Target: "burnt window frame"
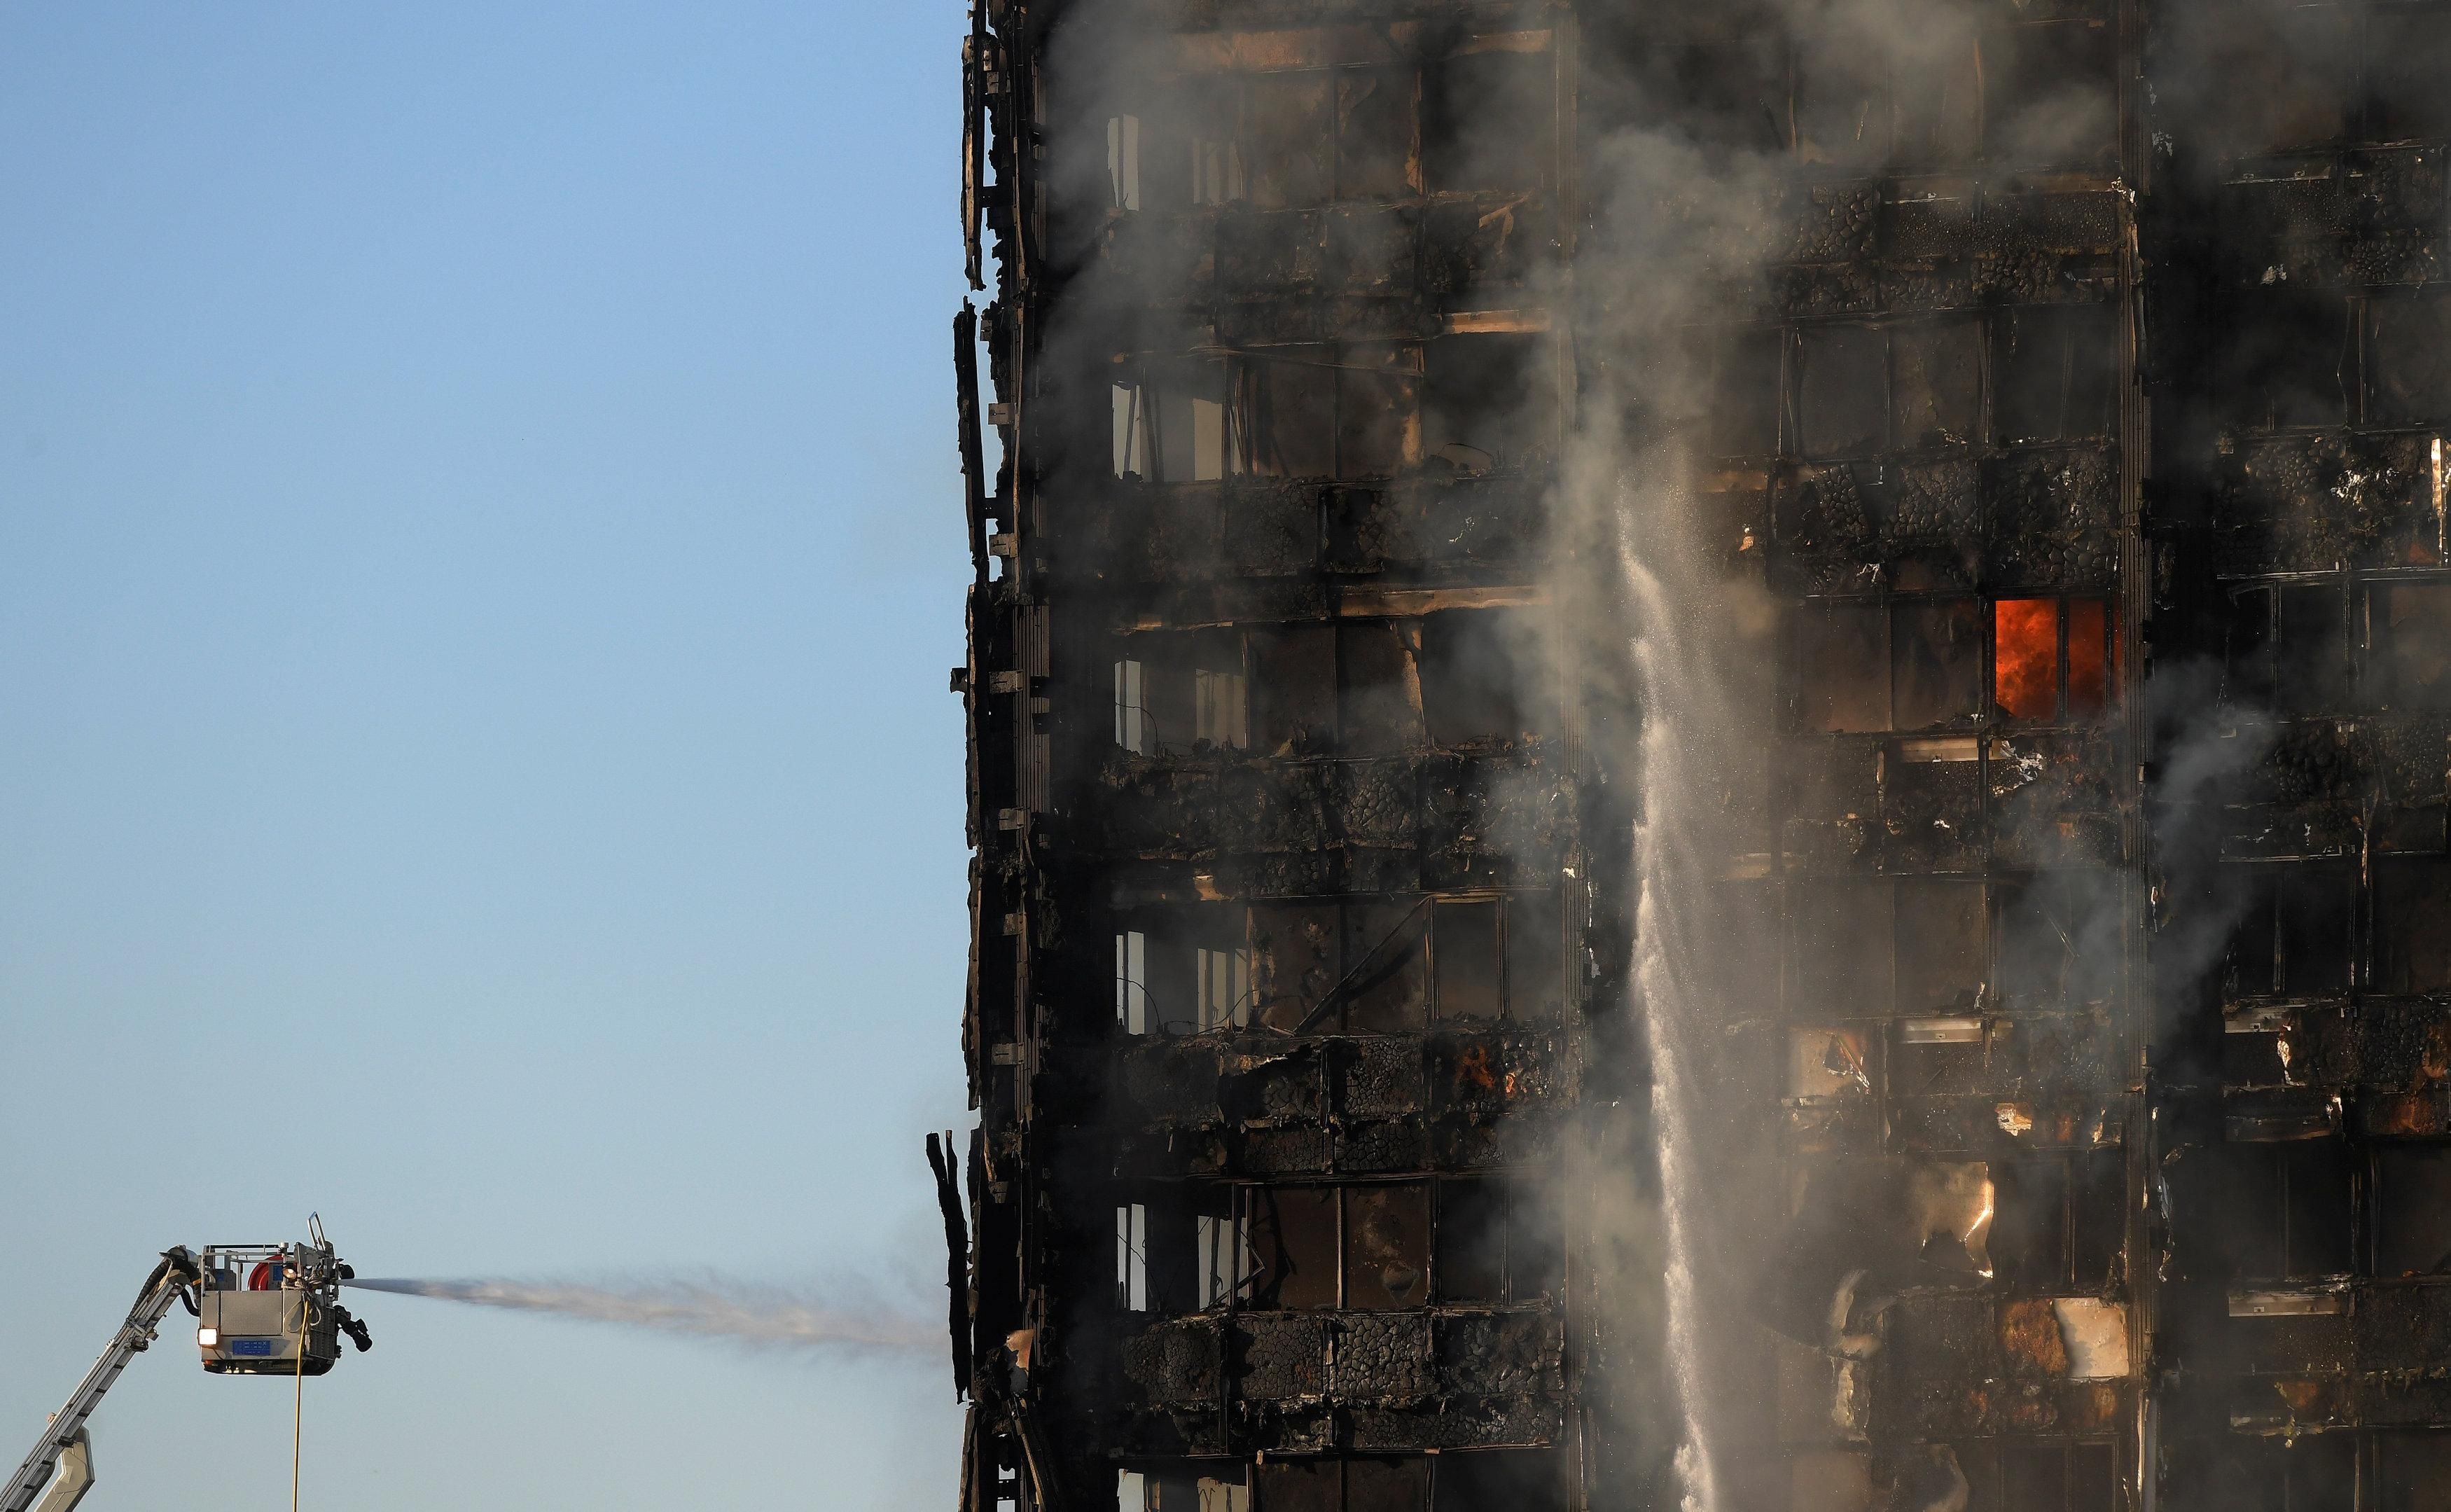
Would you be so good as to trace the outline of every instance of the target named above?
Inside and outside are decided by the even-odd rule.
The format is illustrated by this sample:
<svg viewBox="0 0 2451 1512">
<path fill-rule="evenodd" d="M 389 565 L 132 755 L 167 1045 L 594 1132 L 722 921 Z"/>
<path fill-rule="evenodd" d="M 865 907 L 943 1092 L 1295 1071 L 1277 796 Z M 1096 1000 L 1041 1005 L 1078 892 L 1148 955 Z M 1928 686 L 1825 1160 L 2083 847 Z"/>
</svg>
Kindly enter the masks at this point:
<svg viewBox="0 0 2451 1512">
<path fill-rule="evenodd" d="M 1127 631 L 1110 636 L 1106 659 L 1112 664 L 1109 689 L 1114 719 L 1105 750 L 1149 758 L 1257 754 L 1251 750 L 1253 658 L 1249 635 L 1242 629 L 1174 628 Z M 1199 678 L 1204 675 L 1225 675 L 1239 680 L 1239 708 L 1228 717 L 1225 739 L 1199 736 Z M 1127 743 L 1126 736 L 1136 723 L 1140 738 L 1137 746 Z M 1243 737 L 1238 744 L 1229 737 L 1238 728 Z"/>
<path fill-rule="evenodd" d="M 1114 1032 L 1135 1042 L 1186 1039 L 1207 1034 L 1244 1034 L 1259 1022 L 1261 1000 L 1254 980 L 1257 968 L 1249 902 L 1225 899 L 1133 905 L 1110 909 L 1109 921 L 1116 998 Z M 1243 988 L 1219 1023 L 1206 1023 L 1202 953 L 1226 953 L 1229 980 L 1238 975 Z M 1135 1009 L 1144 1027 L 1133 1032 L 1128 1024 Z M 1136 980 L 1128 974 L 1135 964 L 1140 972 Z"/>
<path fill-rule="evenodd" d="M 2282 1002 L 2335 998 L 2366 985 L 2364 922 L 2362 912 L 2363 884 L 2351 862 L 2339 859 L 2232 862 L 2246 896 L 2226 945 L 2220 972 L 2225 1003 Z M 2293 924 L 2321 921 L 2320 905 L 2304 905 L 2292 887 L 2311 881 L 2331 881 L 2337 888 L 2341 932 L 2337 944 L 2343 965 L 2339 985 L 2320 986 L 2304 975 L 2292 977 L 2292 942 L 2299 934 Z M 2242 954 L 2242 949 L 2263 943 L 2266 949 L 2254 954 Z"/>
<path fill-rule="evenodd" d="M 2361 707 L 2395 713 L 2429 713 L 2451 711 L 2451 677 L 2446 677 L 2436 701 L 2417 701 L 2401 697 L 2397 647 L 2387 629 L 2383 600 L 2388 593 L 2403 589 L 2429 589 L 2451 601 L 2451 573 L 2430 572 L 2361 575 L 2354 585 L 2349 606 L 2351 653 L 2357 668 Z M 2451 521 L 2438 514 L 2438 540 L 2451 531 Z M 2451 451 L 2438 440 L 2437 451 Z M 2443 456 L 2442 464 L 2451 467 L 2451 456 Z"/>
<path fill-rule="evenodd" d="M 1566 63 L 1555 27 L 1524 28 L 1520 26 L 1473 34 L 1419 61 L 1415 115 L 1416 172 L 1421 193 L 1425 199 L 1554 193 L 1569 168 L 1560 159 L 1568 149 L 1569 133 L 1564 128 L 1560 101 L 1569 84 L 1563 72 Z M 1548 102 L 1545 156 L 1535 155 L 1537 180 L 1486 187 L 1448 186 L 1434 169 L 1434 153 L 1452 149 L 1434 146 L 1433 129 L 1437 122 L 1439 98 L 1444 85 L 1433 74 L 1461 59 L 1493 53 L 1543 58 L 1548 62 L 1544 81 Z"/>
<path fill-rule="evenodd" d="M 1781 665 L 1791 725 L 1799 735 L 1912 736 L 1932 732 L 1971 732 L 1989 718 L 1988 695 L 1992 672 L 1989 598 L 1981 595 L 1955 593 L 1924 595 L 1889 595 L 1880 597 L 1815 596 L 1789 605 Z M 1878 608 L 1882 688 L 1882 722 L 1867 729 L 1828 728 L 1807 717 L 1810 698 L 1797 648 L 1806 638 L 1807 616 L 1859 611 Z M 1908 680 L 1901 671 L 1901 618 L 1936 610 L 1966 609 L 1972 617 L 1976 669 L 1971 705 L 1931 723 L 1903 727 L 1897 722 L 1901 690 Z"/>
<path fill-rule="evenodd" d="M 2227 606 L 2224 623 L 2223 700 L 2233 708 L 2253 709 L 2280 719 L 2352 707 L 2364 698 L 2363 655 L 2359 647 L 2368 596 L 2338 573 L 2283 575 L 2225 582 L 2220 588 Z M 2313 603 L 2319 594 L 2330 594 L 2335 601 L 2325 607 L 2332 623 L 2323 631 L 2330 645 L 2301 648 L 2303 637 L 2290 631 L 2289 602 Z M 2248 601 L 2260 595 L 2266 602 L 2260 616 L 2262 642 L 2254 645 Z M 2260 671 L 2249 658 L 2261 657 L 2269 664 Z"/>
<path fill-rule="evenodd" d="M 1451 1029 L 1514 1029 L 1554 1022 L 1571 1008 L 1573 984 L 1562 926 L 1554 935 L 1541 926 L 1562 922 L 1566 899 L 1560 889 L 1528 887 L 1475 887 L 1403 893 L 1338 894 L 1310 898 L 1253 899 L 1243 904 L 1243 938 L 1251 981 L 1249 1024 L 1282 1033 L 1326 1038 L 1399 1033 L 1417 1034 Z M 1263 996 L 1259 986 L 1262 956 L 1255 923 L 1258 910 L 1273 906 L 1335 912 L 1337 974 L 1326 984 L 1323 999 L 1304 1004 L 1296 1022 L 1308 1025 L 1301 1029 L 1267 1022 L 1266 1010 L 1279 999 Z M 1439 941 L 1441 906 L 1496 904 L 1498 1011 L 1493 1017 L 1461 1019 L 1450 1016 L 1440 1001 Z M 1421 1027 L 1392 1031 L 1352 1027 L 1348 1016 L 1356 981 L 1368 959 L 1411 935 L 1417 938 L 1407 949 L 1418 956 L 1423 1018 Z M 1393 929 L 1367 939 L 1358 956 L 1351 952 L 1359 909 L 1396 918 Z M 1147 931 L 1151 909 L 1117 914 L 1118 928 Z M 1546 987 L 1544 1001 L 1525 1001 L 1525 991 Z M 1526 964 L 1544 948 L 1553 953 L 1541 967 Z M 1154 1026 L 1159 1020 L 1154 997 L 1146 1011 Z M 1338 1000 L 1324 1013 L 1321 1005 L 1331 996 Z"/>
<path fill-rule="evenodd" d="M 2227 1167 L 2222 1196 L 2224 1208 L 2248 1221 L 2265 1216 L 2247 1208 L 2248 1195 L 2272 1203 L 2269 1237 L 2248 1238 L 2237 1230 L 2226 1234 L 2223 1253 L 2232 1262 L 2231 1286 L 2246 1289 L 2288 1288 L 2362 1276 L 2366 1271 L 2371 1247 L 2366 1222 L 2370 1175 L 2363 1150 L 2341 1133 L 2313 1138 L 2263 1140 L 2226 1139 L 2220 1148 Z M 2301 1199 L 2294 1190 L 2301 1181 L 2318 1180 L 2326 1183 L 2337 1173 L 2345 1188 L 2328 1218 L 2316 1217 L 2307 1227 L 2321 1245 L 2325 1235 L 2338 1242 L 2340 1266 L 2324 1267 L 2315 1262 L 2333 1257 L 2320 1253 L 2302 1257 L 2295 1242 Z M 2247 1267 L 2266 1244 L 2279 1255 L 2278 1274 L 2254 1274 Z M 2337 1163 L 2337 1171 L 2301 1172 L 2297 1166 L 2323 1154 Z M 2247 1169 L 2249 1161 L 2268 1168 L 2269 1182 L 2262 1181 L 2267 1171 Z M 2260 1184 L 2252 1195 L 2243 1186 L 2251 1176 Z M 2326 1194 L 2317 1186 L 2312 1194 L 2319 1198 Z M 2221 1232 L 2208 1227 L 2205 1239 Z"/>
<path fill-rule="evenodd" d="M 2119 1438 L 2071 1435 L 2037 1435 L 1958 1441 L 1951 1446 L 1970 1487 L 1969 1505 L 2006 1512 L 2011 1478 L 2011 1454 L 2059 1452 L 2062 1458 L 2060 1508 L 2065 1512 L 2118 1512 L 2128 1461 Z M 2099 1506 L 2077 1503 L 2077 1457 L 2080 1453 L 2107 1455 L 2108 1474 L 2102 1488 L 2109 1494 Z"/>
<path fill-rule="evenodd" d="M 1996 1209 L 1989 1234 L 1989 1248 L 1997 1280 L 2017 1294 L 2028 1296 L 2097 1295 L 2118 1279 L 2127 1251 L 2127 1162 L 2124 1147 L 2026 1152 L 1989 1161 Z M 2003 1251 L 2001 1214 L 2010 1210 L 2011 1199 L 2001 1191 L 2005 1171 L 2012 1188 L 2025 1172 L 2051 1171 L 2055 1188 L 2057 1254 L 2049 1261 L 2049 1271 L 2010 1277 Z M 2108 1240 L 2097 1257 L 2087 1254 L 2088 1231 L 2107 1216 L 2108 1228 L 2090 1237 Z M 2098 1268 L 2087 1269 L 2087 1259 L 2098 1259 Z"/>
<path fill-rule="evenodd" d="M 2451 1250 L 2446 1250 L 2442 1265 L 2434 1270 L 2387 1271 L 2383 1268 L 2384 1213 L 2390 1184 L 2385 1178 L 2386 1161 L 2412 1152 L 2431 1152 L 2451 1167 L 2451 1141 L 2437 1139 L 2395 1139 L 2370 1142 L 2362 1149 L 2363 1185 L 2358 1200 L 2364 1229 L 2358 1237 L 2358 1273 L 2377 1280 L 2423 1284 L 2451 1276 Z"/>
<path fill-rule="evenodd" d="M 1288 480 L 1308 479 L 1343 483 L 1384 481 L 1402 477 L 1419 465 L 1425 366 L 1423 340 L 1392 340 L 1279 344 L 1240 347 L 1227 354 L 1230 374 L 1227 429 L 1229 453 L 1226 476 Z M 1267 422 L 1274 406 L 1262 404 L 1261 392 L 1268 368 L 1289 366 L 1324 369 L 1330 374 L 1324 423 L 1328 455 L 1325 474 L 1270 470 L 1284 465 Z M 1364 375 L 1393 384 L 1399 396 L 1387 410 L 1399 431 L 1397 458 L 1386 473 L 1356 471 L 1363 458 L 1348 457 L 1347 374 Z M 1358 352 L 1378 352 L 1388 360 L 1382 363 L 1348 360 Z"/>
<path fill-rule="evenodd" d="M 1988 313 L 1983 432 L 1990 446 L 2010 451 L 2100 445 L 2118 436 L 2120 419 L 2126 305 L 2111 300 L 2003 305 Z M 2029 335 L 2019 328 L 2022 321 L 2033 321 L 2048 328 L 2048 336 L 2058 345 L 2061 369 L 2060 420 L 2052 436 L 2019 437 L 2009 434 L 2008 398 L 2015 347 Z M 2107 410 L 2102 428 L 2070 430 L 2071 417 L 2088 379 L 2078 365 L 2088 355 L 2084 349 L 2097 335 L 2105 338 L 2106 366 L 2098 375 Z M 2099 322 L 2107 330 L 2088 331 L 2088 322 Z M 2045 338 L 2046 330 L 2029 333 L 2035 341 Z"/>
<path fill-rule="evenodd" d="M 1548 1288 L 1521 1286 L 1522 1278 L 1550 1274 L 1540 1251 L 1517 1248 L 1528 1229 L 1538 1225 L 1552 1235 L 1554 1254 L 1562 1258 L 1567 1237 L 1559 1214 L 1544 1208 L 1508 1170 L 1480 1174 L 1412 1174 L 1363 1179 L 1287 1179 L 1284 1181 L 1223 1181 L 1215 1186 L 1231 1194 L 1225 1214 L 1259 1256 L 1264 1271 L 1232 1279 L 1219 1306 L 1187 1308 L 1198 1313 L 1341 1313 L 1351 1311 L 1415 1313 L 1443 1306 L 1495 1306 L 1517 1308 L 1558 1300 Z M 1332 1228 L 1336 1235 L 1336 1302 L 1319 1306 L 1261 1306 L 1251 1299 L 1269 1259 L 1260 1247 L 1260 1208 L 1266 1192 L 1298 1190 L 1336 1192 Z M 1422 1228 L 1422 1282 L 1420 1301 L 1395 1306 L 1357 1306 L 1353 1299 L 1353 1193 L 1360 1191 L 1403 1191 L 1417 1188 L 1426 1218 Z M 1500 1297 L 1450 1300 L 1439 1266 L 1439 1234 L 1460 1194 L 1450 1190 L 1461 1184 L 1482 1184 L 1500 1198 L 1500 1234 L 1506 1249 L 1500 1256 Z M 1181 1291 L 1152 1276 L 1148 1288 L 1153 1297 L 1192 1293 L 1197 1286 L 1187 1278 Z"/>
<path fill-rule="evenodd" d="M 2025 730 L 2085 729 L 2108 726 L 2119 705 L 2120 678 L 2118 595 L 2107 591 L 2000 592 L 1984 597 L 1990 610 L 1985 626 L 1987 719 Z M 2053 711 L 2049 717 L 2015 716 L 2000 702 L 1999 632 L 2001 605 L 2017 602 L 2049 602 L 2055 606 Z M 2072 707 L 2071 683 L 2074 605 L 2081 602 L 2101 605 L 2104 640 L 2100 664 L 2103 685 L 2100 707 L 2088 713 L 2079 713 Z"/>
<path fill-rule="evenodd" d="M 1801 879 L 1811 886 L 1859 891 L 1880 896 L 1882 941 L 1879 958 L 1886 966 L 1874 1003 L 1834 1004 L 1807 999 L 1799 990 L 1814 960 L 1814 948 L 1806 939 L 1807 910 L 1793 899 L 1782 911 L 1787 921 L 1782 948 L 1788 963 L 1780 977 L 1782 1020 L 1797 1028 L 1831 1029 L 1845 1021 L 1878 1019 L 1888 1026 L 1887 1056 L 1894 1060 L 1898 1025 L 1944 1020 L 2001 1018 L 1994 1004 L 2001 899 L 1998 878 L 1954 873 L 1918 873 L 1859 877 L 1815 877 Z M 1972 917 L 1980 933 L 1971 952 L 1980 962 L 1977 980 L 1951 984 L 1957 996 L 1946 1003 L 1908 1003 L 1903 941 L 1929 935 L 1928 919 L 1910 919 L 1901 903 L 1900 891 L 1910 887 L 1972 891 Z M 1884 1093 L 1894 1096 L 1894 1072 L 1884 1073 Z"/>
</svg>

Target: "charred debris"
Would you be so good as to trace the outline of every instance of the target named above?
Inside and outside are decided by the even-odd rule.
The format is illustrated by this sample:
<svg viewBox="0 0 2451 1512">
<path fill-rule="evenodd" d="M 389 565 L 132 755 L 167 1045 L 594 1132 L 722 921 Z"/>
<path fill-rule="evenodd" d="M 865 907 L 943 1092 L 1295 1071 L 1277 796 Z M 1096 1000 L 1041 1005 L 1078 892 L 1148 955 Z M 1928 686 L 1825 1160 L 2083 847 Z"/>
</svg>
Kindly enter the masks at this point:
<svg viewBox="0 0 2451 1512">
<path fill-rule="evenodd" d="M 978 303 L 954 323 L 967 514 L 972 949 L 964 1037 L 977 1131 L 932 1151 L 951 1247 L 954 1377 L 970 1402 L 963 1512 L 1671 1507 L 1701 1482 L 1676 1451 L 1707 1420 L 1717 1512 L 2108 1512 L 2150 1507 L 2397 1512 L 2451 1505 L 2451 544 L 2442 426 L 2451 422 L 2451 298 L 2443 285 L 2451 11 L 2437 4 L 2179 0 L 1816 0 L 1614 6 L 1144 0 L 977 0 L 965 48 L 963 220 Z M 1604 547 L 1622 508 L 1676 515 L 1752 668 L 1728 693 L 1747 735 L 1714 803 L 1727 854 L 1698 896 L 1656 900 L 1716 945 L 1704 1189 L 1684 1193 L 1711 1262 L 1700 1379 L 1669 1356 L 1656 1119 L 1633 972 L 1643 718 Z M 1662 374 L 1638 423 L 1659 449 L 1594 466 L 1591 403 Z M 1744 236 L 1669 260 L 1707 278 L 1653 276 L 1680 209 L 1725 195 Z"/>
</svg>

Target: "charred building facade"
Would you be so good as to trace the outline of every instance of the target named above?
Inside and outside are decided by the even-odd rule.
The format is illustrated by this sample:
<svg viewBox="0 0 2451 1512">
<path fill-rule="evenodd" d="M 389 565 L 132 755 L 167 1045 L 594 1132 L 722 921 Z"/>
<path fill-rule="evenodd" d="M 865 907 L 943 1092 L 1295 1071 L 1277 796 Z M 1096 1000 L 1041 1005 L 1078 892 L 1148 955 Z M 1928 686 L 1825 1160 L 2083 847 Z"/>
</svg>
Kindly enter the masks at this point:
<svg viewBox="0 0 2451 1512">
<path fill-rule="evenodd" d="M 963 1037 L 978 1129 L 941 1154 L 968 1511 L 1385 1512 L 1696 1506 L 1704 1512 L 2415 1512 L 2451 1506 L 2451 292 L 2444 289 L 2451 7 L 2405 0 L 976 0 L 965 50 L 964 227 L 982 304 L 955 322 L 972 584 L 967 665 L 973 944 Z"/>
</svg>

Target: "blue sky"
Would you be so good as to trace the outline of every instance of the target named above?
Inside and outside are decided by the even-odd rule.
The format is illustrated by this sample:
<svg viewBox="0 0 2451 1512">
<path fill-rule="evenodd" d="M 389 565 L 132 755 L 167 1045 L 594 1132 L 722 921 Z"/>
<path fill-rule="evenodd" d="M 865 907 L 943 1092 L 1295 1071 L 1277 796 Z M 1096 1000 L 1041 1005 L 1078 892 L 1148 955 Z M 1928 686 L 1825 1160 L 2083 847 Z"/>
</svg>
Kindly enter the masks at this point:
<svg viewBox="0 0 2451 1512">
<path fill-rule="evenodd" d="M 14 1460 L 92 1357 L 161 1247 L 295 1236 L 311 1208 L 367 1274 L 583 1276 L 708 1268 L 780 1284 L 853 1274 L 940 1306 L 941 1252 L 919 1139 L 963 1119 L 957 1030 L 964 953 L 960 718 L 945 670 L 959 660 L 963 580 L 946 334 L 957 301 L 958 5 L 426 4 L 0 5 L 0 1234 L 19 1262 L 0 1298 L 0 1458 Z M 949 1505 L 959 1424 L 942 1358 L 813 1363 L 387 1295 L 363 1300 L 378 1346 L 306 1389 L 304 1506 L 344 1509 Z M 105 1405 L 88 1508 L 261 1509 L 286 1491 L 289 1392 L 204 1376 L 175 1325 Z"/>
</svg>

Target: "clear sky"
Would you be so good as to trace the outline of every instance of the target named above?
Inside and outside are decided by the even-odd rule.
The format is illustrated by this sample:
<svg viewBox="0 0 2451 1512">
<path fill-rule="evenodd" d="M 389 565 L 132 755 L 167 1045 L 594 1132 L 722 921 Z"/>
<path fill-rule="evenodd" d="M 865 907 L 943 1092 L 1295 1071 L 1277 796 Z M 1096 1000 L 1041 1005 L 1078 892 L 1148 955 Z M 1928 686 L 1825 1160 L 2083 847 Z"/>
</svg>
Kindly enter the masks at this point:
<svg viewBox="0 0 2451 1512">
<path fill-rule="evenodd" d="M 959 702 L 963 581 L 947 333 L 957 301 L 958 3 L 25 4 L 0 4 L 0 1010 L 1 1472 L 93 1358 L 162 1247 L 296 1237 L 310 1208 L 365 1274 L 567 1277 L 707 1269 L 793 1285 L 850 1272 L 941 1304 L 942 1256 L 920 1136 L 964 1119 L 957 1031 L 965 946 Z M 813 1363 L 397 1296 L 362 1296 L 378 1347 L 306 1386 L 304 1506 L 322 1510 L 950 1506 L 959 1431 L 945 1358 Z M 203 1376 L 180 1314 L 96 1419 L 96 1511 L 262 1512 L 287 1492 L 290 1401 L 285 1384 Z"/>
</svg>

